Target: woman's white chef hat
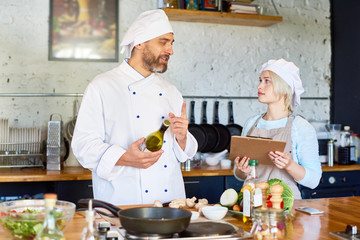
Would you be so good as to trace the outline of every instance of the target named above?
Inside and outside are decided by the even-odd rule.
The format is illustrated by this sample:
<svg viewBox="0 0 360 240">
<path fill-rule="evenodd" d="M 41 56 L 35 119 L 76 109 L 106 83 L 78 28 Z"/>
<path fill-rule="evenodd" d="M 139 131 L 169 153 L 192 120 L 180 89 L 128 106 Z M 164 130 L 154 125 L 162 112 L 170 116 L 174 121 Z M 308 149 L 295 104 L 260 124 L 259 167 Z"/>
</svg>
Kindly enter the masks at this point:
<svg viewBox="0 0 360 240">
<path fill-rule="evenodd" d="M 121 53 L 124 53 L 126 50 L 126 56 L 129 57 L 134 46 L 145 42 L 170 32 L 173 33 L 173 30 L 171 26 L 167 16 L 163 10 L 158 9 L 156 10 L 152 10 L 141 13 L 132 24 L 126 32 L 120 45 L 122 48 Z"/>
<path fill-rule="evenodd" d="M 263 71 L 267 70 L 271 71 L 275 73 L 285 81 L 287 82 L 287 83 L 291 88 L 293 94 L 292 103 L 293 107 L 300 105 L 300 96 L 304 91 L 300 77 L 299 69 L 293 62 L 289 62 L 283 59 L 278 59 L 280 60 L 270 60 L 262 65 L 262 67 L 260 71 L 260 75 Z"/>
</svg>

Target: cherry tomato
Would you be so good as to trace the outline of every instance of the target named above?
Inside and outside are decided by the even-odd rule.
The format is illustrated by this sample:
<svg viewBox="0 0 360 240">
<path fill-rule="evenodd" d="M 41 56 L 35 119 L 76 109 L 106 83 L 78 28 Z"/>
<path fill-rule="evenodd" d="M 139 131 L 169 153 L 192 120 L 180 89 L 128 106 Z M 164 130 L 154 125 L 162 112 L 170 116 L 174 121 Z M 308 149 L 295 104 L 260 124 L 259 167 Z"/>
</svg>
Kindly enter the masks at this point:
<svg viewBox="0 0 360 240">
<path fill-rule="evenodd" d="M 240 206 L 237 204 L 235 204 L 232 209 L 234 211 L 240 212 Z"/>
</svg>

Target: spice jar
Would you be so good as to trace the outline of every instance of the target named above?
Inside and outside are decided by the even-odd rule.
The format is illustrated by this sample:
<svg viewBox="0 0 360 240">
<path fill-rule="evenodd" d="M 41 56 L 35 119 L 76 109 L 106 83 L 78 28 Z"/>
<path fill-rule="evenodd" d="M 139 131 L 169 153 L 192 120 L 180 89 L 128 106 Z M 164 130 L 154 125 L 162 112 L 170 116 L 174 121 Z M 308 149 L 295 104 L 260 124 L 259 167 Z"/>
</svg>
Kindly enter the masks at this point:
<svg viewBox="0 0 360 240">
<path fill-rule="evenodd" d="M 285 239 L 286 235 L 286 216 L 283 210 L 270 208 L 265 209 L 258 208 L 254 210 L 255 220 L 254 239 L 261 240 L 268 239 L 266 240 L 281 239 Z"/>
</svg>

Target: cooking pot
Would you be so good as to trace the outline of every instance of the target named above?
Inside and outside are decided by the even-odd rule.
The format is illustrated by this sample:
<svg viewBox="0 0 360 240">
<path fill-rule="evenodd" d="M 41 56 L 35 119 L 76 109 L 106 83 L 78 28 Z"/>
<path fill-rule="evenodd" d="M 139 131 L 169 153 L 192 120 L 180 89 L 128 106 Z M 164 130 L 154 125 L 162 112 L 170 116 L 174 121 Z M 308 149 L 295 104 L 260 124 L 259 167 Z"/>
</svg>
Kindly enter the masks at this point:
<svg viewBox="0 0 360 240">
<path fill-rule="evenodd" d="M 207 139 L 207 143 L 202 152 L 209 152 L 211 151 L 218 145 L 220 136 L 218 130 L 213 126 L 207 123 L 207 117 L 206 113 L 207 101 L 203 101 L 202 105 L 203 109 L 202 116 L 202 121 L 201 125 L 205 130 L 207 134 L 208 138 Z"/>
<path fill-rule="evenodd" d="M 225 126 L 221 124 L 220 125 L 218 112 L 219 106 L 219 101 L 215 101 L 214 108 L 214 121 L 212 125 L 216 128 L 219 133 L 219 137 L 217 147 L 216 145 L 212 151 L 213 152 L 220 152 L 227 148 L 230 144 L 231 137 L 229 129 Z"/>
<path fill-rule="evenodd" d="M 203 127 L 195 123 L 194 109 L 195 105 L 195 101 L 191 101 L 190 110 L 190 121 L 188 127 L 188 131 L 194 136 L 198 143 L 198 151 L 202 152 L 207 143 L 207 133 Z"/>
<path fill-rule="evenodd" d="M 180 209 L 161 207 L 163 208 L 153 207 L 144 207 L 132 208 L 123 210 L 113 204 L 98 200 L 86 199 L 80 199 L 77 204 L 82 207 L 88 207 L 89 201 L 92 200 L 92 204 L 94 208 L 99 207 L 104 208 L 108 210 L 113 214 L 119 218 L 122 226 L 128 233 L 133 234 L 161 234 L 168 235 L 183 232 L 188 226 L 192 215 L 190 211 Z"/>
</svg>

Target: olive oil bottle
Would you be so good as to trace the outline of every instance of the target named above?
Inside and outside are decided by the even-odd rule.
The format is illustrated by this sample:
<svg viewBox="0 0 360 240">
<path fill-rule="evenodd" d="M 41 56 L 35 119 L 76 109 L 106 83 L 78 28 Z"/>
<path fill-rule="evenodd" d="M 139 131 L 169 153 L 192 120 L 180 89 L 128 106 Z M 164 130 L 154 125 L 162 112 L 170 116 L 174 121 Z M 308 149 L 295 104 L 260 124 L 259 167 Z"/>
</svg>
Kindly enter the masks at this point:
<svg viewBox="0 0 360 240">
<path fill-rule="evenodd" d="M 144 143 L 140 148 L 142 151 L 146 151 L 147 150 L 151 152 L 153 152 L 157 151 L 161 149 L 163 144 L 163 137 L 164 133 L 166 130 L 170 125 L 170 121 L 168 120 L 164 120 L 159 130 L 156 131 L 148 135 Z"/>
<path fill-rule="evenodd" d="M 60 229 L 56 226 L 55 207 L 57 199 L 57 194 L 47 193 L 48 194 L 44 194 L 45 206 L 45 215 L 44 222 L 42 227 L 39 231 L 35 238 L 37 240 L 65 240 L 65 238 L 63 234 Z"/>
<path fill-rule="evenodd" d="M 254 208 L 257 208 L 262 206 L 262 192 L 260 188 L 256 187 L 256 183 L 259 181 L 257 176 L 256 169 L 256 168 L 258 164 L 257 160 L 249 160 L 249 164 L 250 170 L 244 182 L 243 187 L 241 191 L 243 192 L 243 222 L 252 224 L 254 216 Z"/>
</svg>

